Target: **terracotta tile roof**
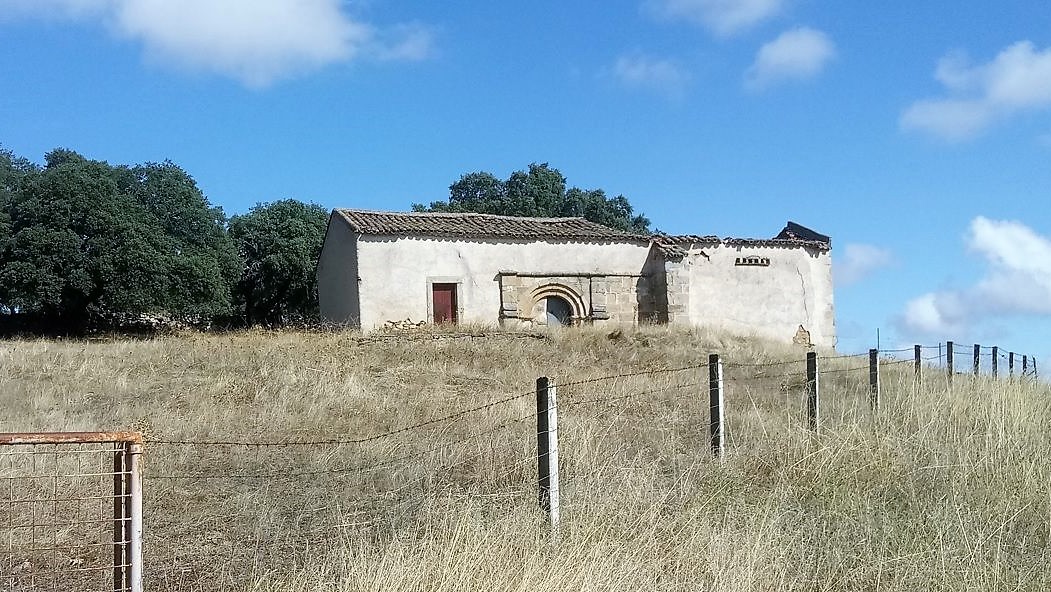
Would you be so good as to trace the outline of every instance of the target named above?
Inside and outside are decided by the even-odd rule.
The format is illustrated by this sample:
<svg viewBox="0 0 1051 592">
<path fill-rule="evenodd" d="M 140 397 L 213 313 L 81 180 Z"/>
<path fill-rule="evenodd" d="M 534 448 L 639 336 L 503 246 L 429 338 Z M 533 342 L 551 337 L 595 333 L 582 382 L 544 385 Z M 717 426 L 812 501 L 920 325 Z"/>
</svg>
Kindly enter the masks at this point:
<svg viewBox="0 0 1051 592">
<path fill-rule="evenodd" d="M 333 215 L 338 215 L 355 231 L 361 234 L 391 236 L 420 236 L 458 238 L 473 238 L 587 241 L 649 243 L 650 237 L 623 232 L 580 218 L 533 218 L 471 213 L 444 213 L 388 212 L 348 209 L 336 209 Z"/>
<path fill-rule="evenodd" d="M 370 235 L 393 236 L 422 236 L 446 238 L 503 239 L 619 242 L 642 244 L 652 242 L 665 255 L 683 258 L 689 245 L 765 246 L 790 248 L 809 247 L 826 251 L 830 249 L 830 240 L 806 240 L 802 236 L 829 238 L 791 222 L 778 236 L 772 239 L 721 238 L 713 235 L 669 235 L 643 236 L 620 231 L 578 217 L 566 218 L 534 218 L 472 213 L 387 212 L 351 209 L 335 209 L 333 215 L 338 215 L 357 233 Z"/>
<path fill-rule="evenodd" d="M 830 250 L 830 246 L 827 242 L 792 239 L 759 239 L 737 238 L 732 237 L 722 238 L 715 236 L 681 235 L 670 236 L 653 237 L 655 241 L 665 247 L 683 247 L 691 244 L 704 245 L 748 246 L 761 247 L 780 247 L 784 248 L 809 247 L 824 251 Z"/>
<path fill-rule="evenodd" d="M 685 252 L 682 248 L 691 244 L 704 245 L 714 245 L 770 247 L 792 248 L 797 247 L 809 247 L 824 251 L 830 250 L 830 238 L 790 221 L 787 226 L 773 239 L 723 238 L 712 235 L 660 235 L 654 237 L 655 242 L 669 253 Z"/>
</svg>

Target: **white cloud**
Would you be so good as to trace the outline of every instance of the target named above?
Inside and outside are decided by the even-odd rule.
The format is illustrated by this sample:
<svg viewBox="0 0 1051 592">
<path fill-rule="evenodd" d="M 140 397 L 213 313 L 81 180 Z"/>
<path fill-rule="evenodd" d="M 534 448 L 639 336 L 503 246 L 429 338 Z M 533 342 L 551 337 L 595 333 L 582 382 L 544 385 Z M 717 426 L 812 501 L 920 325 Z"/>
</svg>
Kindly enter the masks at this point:
<svg viewBox="0 0 1051 592">
<path fill-rule="evenodd" d="M 952 292 L 937 292 L 922 295 L 910 301 L 906 305 L 902 318 L 904 326 L 910 331 L 927 336 L 933 336 L 944 339 L 960 334 L 966 330 L 969 324 L 969 314 L 968 307 L 961 301 L 960 294 Z"/>
<path fill-rule="evenodd" d="M 960 333 L 984 320 L 1006 315 L 1032 315 L 1051 316 L 1051 240 L 1019 222 L 992 220 L 979 216 L 972 221 L 967 238 L 968 249 L 984 258 L 987 268 L 984 274 L 975 284 L 962 289 L 941 291 L 924 294 L 907 303 L 901 321 L 906 329 L 922 334 L 942 337 Z"/>
<path fill-rule="evenodd" d="M 825 33 L 811 28 L 800 27 L 785 32 L 761 47 L 754 62 L 745 75 L 745 85 L 752 90 L 760 90 L 784 81 L 808 79 L 818 75 L 836 54 L 835 45 Z"/>
<path fill-rule="evenodd" d="M 386 31 L 353 18 L 344 11 L 340 0 L 201 0 L 39 0 L 6 0 L 7 14 L 22 18 L 69 19 L 100 22 L 117 36 L 141 42 L 147 56 L 156 61 L 189 69 L 213 72 L 232 77 L 250 86 L 265 86 L 277 80 L 316 70 L 327 65 L 360 58 L 415 60 L 425 58 L 430 53 L 432 42 L 429 32 L 420 25 L 400 26 Z"/>
<path fill-rule="evenodd" d="M 435 38 L 434 32 L 431 28 L 418 23 L 413 23 L 395 26 L 381 36 L 382 41 L 373 44 L 373 51 L 376 57 L 381 60 L 418 61 L 426 59 L 434 54 Z"/>
<path fill-rule="evenodd" d="M 720 36 L 729 36 L 755 25 L 776 15 L 783 7 L 785 0 L 650 0 L 643 5 L 647 11 L 661 18 L 672 20 L 685 20 L 703 26 Z"/>
<path fill-rule="evenodd" d="M 1020 41 L 1004 49 L 989 63 L 973 65 L 964 53 L 958 52 L 949 53 L 939 61 L 934 76 L 945 88 L 947 96 L 920 100 L 912 104 L 903 112 L 900 122 L 903 129 L 926 132 L 953 141 L 957 141 L 973 138 L 995 123 L 1023 112 L 1051 108 L 1051 48 L 1038 51 L 1030 41 Z"/>
<path fill-rule="evenodd" d="M 893 261 L 893 256 L 889 250 L 866 244 L 847 244 L 843 250 L 844 255 L 841 261 L 837 261 L 834 266 L 834 277 L 837 284 L 846 285 L 858 282 L 877 270 L 889 266 Z"/>
<path fill-rule="evenodd" d="M 614 65 L 613 72 L 617 79 L 627 86 L 658 91 L 673 97 L 681 96 L 690 78 L 689 74 L 673 61 L 640 55 L 620 56 Z"/>
<path fill-rule="evenodd" d="M 1018 313 L 1051 315 L 1051 241 L 1019 222 L 990 220 L 980 217 L 973 221 L 969 247 L 984 257 L 990 266 L 989 272 L 975 287 L 975 292 L 993 311 Z"/>
</svg>

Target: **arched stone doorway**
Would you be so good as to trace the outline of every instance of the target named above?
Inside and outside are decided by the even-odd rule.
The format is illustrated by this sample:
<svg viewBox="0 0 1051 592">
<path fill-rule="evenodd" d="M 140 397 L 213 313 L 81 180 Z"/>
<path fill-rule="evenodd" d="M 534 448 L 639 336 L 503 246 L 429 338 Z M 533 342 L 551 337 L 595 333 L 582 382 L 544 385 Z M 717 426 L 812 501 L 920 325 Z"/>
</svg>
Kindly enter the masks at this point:
<svg viewBox="0 0 1051 592">
<path fill-rule="evenodd" d="M 576 325 L 588 317 L 585 303 L 581 295 L 571 288 L 562 284 L 552 283 L 537 287 L 530 295 L 533 323 L 555 327 Z"/>
</svg>

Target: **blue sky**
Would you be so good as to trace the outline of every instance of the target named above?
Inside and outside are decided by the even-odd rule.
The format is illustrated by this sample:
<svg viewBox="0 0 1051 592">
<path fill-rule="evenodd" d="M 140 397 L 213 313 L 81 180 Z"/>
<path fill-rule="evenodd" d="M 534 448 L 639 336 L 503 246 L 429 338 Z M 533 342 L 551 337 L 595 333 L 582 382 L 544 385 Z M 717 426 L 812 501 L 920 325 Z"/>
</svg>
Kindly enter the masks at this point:
<svg viewBox="0 0 1051 592">
<path fill-rule="evenodd" d="M 548 162 L 566 175 L 570 185 L 624 194 L 664 232 L 771 237 L 790 219 L 833 236 L 840 349 L 854 351 L 872 346 L 879 327 L 883 346 L 944 341 L 993 343 L 1051 361 L 1051 206 L 1051 5 L 1034 0 L 1008 2 L 771 0 L 628 0 L 616 2 L 410 2 L 402 0 L 0 0 L 0 145 L 36 161 L 55 146 L 119 164 L 170 159 L 192 173 L 209 198 L 232 215 L 261 202 L 290 197 L 336 206 L 399 210 L 447 196 L 447 187 L 464 172 L 486 170 L 502 177 L 533 162 Z"/>
</svg>

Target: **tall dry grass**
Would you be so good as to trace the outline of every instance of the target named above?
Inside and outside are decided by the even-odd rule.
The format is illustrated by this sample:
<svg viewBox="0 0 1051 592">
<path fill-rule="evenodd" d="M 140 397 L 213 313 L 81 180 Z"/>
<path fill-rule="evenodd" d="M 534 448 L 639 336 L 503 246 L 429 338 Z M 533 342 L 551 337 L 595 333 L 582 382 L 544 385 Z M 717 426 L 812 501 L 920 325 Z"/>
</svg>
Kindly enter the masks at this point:
<svg viewBox="0 0 1051 592">
<path fill-rule="evenodd" d="M 387 338 L 365 338 L 354 333 L 193 335 L 143 341 L 59 342 L 0 342 L 0 430 L 9 431 L 141 428 L 147 432 L 146 467 L 147 584 L 154 590 L 905 590 L 1047 590 L 1051 581 L 1048 540 L 1051 518 L 1051 392 L 1041 384 L 959 378 L 950 392 L 932 371 L 917 390 L 908 365 L 885 365 L 883 406 L 875 416 L 869 409 L 864 358 L 830 361 L 823 376 L 823 425 L 819 436 L 804 430 L 800 350 L 703 333 L 648 328 L 611 338 L 599 331 L 563 332 L 542 336 L 425 333 Z M 530 390 L 538 375 L 554 376 L 559 387 L 563 498 L 562 541 L 553 547 L 535 503 L 535 403 Z M 664 371 L 703 364 L 714 350 L 729 363 L 788 363 L 727 368 L 728 451 L 722 462 L 707 454 L 707 370 Z M 497 406 L 362 444 L 277 447 L 164 445 L 169 440 L 309 441 L 358 439 L 403 428 L 513 395 L 523 395 Z M 655 373 L 584 382 L 590 379 L 646 371 Z"/>
</svg>

